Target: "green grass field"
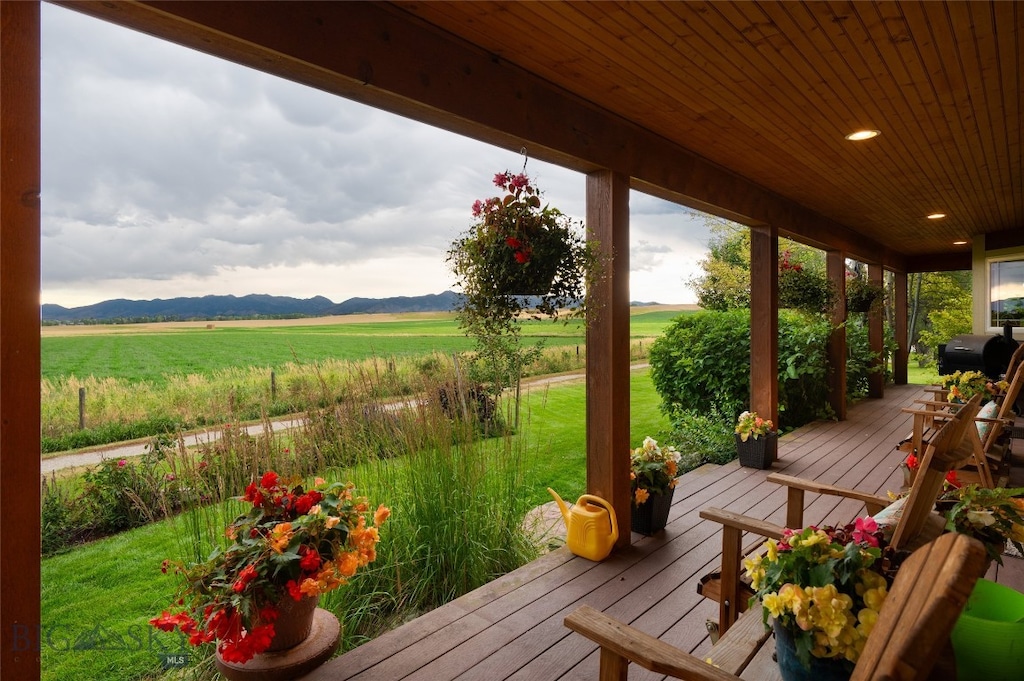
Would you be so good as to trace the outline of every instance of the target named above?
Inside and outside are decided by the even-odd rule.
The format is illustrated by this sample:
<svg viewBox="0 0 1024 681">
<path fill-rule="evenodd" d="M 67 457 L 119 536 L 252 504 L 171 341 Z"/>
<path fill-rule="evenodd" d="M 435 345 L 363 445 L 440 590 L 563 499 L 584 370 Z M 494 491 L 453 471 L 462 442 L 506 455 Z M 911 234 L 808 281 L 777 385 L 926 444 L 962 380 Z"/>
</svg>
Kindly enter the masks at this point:
<svg viewBox="0 0 1024 681">
<path fill-rule="evenodd" d="M 129 382 L 148 381 L 160 386 L 167 376 L 193 374 L 210 375 L 222 369 L 253 367 L 276 368 L 290 362 L 310 363 L 328 359 L 360 360 L 372 357 L 395 357 L 421 355 L 433 352 L 448 353 L 472 349 L 472 341 L 463 334 L 452 314 L 434 319 L 399 319 L 395 321 L 317 324 L 295 320 L 294 325 L 269 327 L 253 326 L 215 326 L 212 330 L 201 327 L 148 332 L 123 332 L 123 327 L 103 327 L 95 333 L 68 335 L 45 335 L 42 339 L 42 378 L 52 380 L 70 376 L 120 379 Z M 524 326 L 524 335 L 545 341 L 547 347 L 584 345 L 584 329 L 578 321 L 567 325 L 529 320 Z M 638 338 L 657 337 L 669 322 L 682 312 L 671 310 L 641 311 L 631 319 L 631 337 Z"/>
</svg>

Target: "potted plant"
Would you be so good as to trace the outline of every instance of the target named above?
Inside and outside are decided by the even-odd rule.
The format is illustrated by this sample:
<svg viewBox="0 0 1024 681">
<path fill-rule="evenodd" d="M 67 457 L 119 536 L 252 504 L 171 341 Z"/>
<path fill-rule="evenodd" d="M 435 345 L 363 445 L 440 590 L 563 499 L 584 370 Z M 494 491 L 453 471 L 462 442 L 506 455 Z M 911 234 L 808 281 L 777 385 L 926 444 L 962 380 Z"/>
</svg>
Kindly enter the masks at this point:
<svg viewBox="0 0 1024 681">
<path fill-rule="evenodd" d="M 939 498 L 937 505 L 943 511 L 946 518 L 946 530 L 967 534 L 981 541 L 985 546 L 990 559 L 1002 565 L 1002 555 L 1009 541 L 1020 555 L 1024 555 L 1024 488 L 988 488 L 975 484 L 948 487 Z"/>
<path fill-rule="evenodd" d="M 845 527 L 808 527 L 801 530 L 785 530 L 781 541 L 767 540 L 762 553 L 745 561 L 744 565 L 767 626 L 770 618 L 775 633 L 778 662 L 784 681 L 848 679 L 869 635 L 891 585 L 893 573 L 882 568 L 891 565 L 892 553 L 876 523 L 870 518 L 860 518 Z"/>
<path fill-rule="evenodd" d="M 836 289 L 824 272 L 808 263 L 799 262 L 799 255 L 787 250 L 781 254 L 778 267 L 778 303 L 781 308 L 795 309 L 810 314 L 828 314 L 834 307 L 836 300 Z"/>
<path fill-rule="evenodd" d="M 583 227 L 554 207 L 542 204 L 540 191 L 525 173 L 514 175 L 507 171 L 494 176 L 494 184 L 502 191 L 499 195 L 475 202 L 472 208 L 474 224 L 451 244 L 447 259 L 462 295 L 457 309 L 459 324 L 476 342 L 476 361 L 470 368 L 478 374 L 473 379 L 488 385 L 495 397 L 508 385 L 518 385 L 524 367 L 540 353 L 541 342 L 524 349 L 521 336 L 521 318 L 525 316 L 567 321 L 574 318 L 587 319 L 587 292 L 603 269 L 597 242 L 587 239 Z M 518 425 L 518 390 L 514 423 Z"/>
<path fill-rule="evenodd" d="M 182 578 L 175 603 L 185 607 L 175 612 L 166 610 L 149 622 L 162 631 L 179 630 L 193 646 L 216 641 L 217 663 L 244 664 L 262 652 L 283 649 L 300 643 L 309 632 L 318 597 L 342 585 L 360 569 L 375 560 L 378 529 L 391 513 L 384 505 L 371 512 L 367 499 L 355 496 L 353 484 L 326 483 L 320 478 L 307 490 L 299 480 L 283 480 L 271 470 L 246 488 L 244 495 L 235 499 L 251 504 L 249 510 L 230 523 L 225 532 L 229 545 L 215 550 L 207 560 L 186 565 L 179 561 L 164 560 L 162 571 L 172 570 Z"/>
<path fill-rule="evenodd" d="M 970 398 L 979 393 L 983 394 L 982 403 L 987 402 L 999 395 L 1008 388 L 1008 384 L 1005 380 L 993 381 L 981 371 L 958 371 L 951 374 L 939 376 L 939 384 L 941 388 L 947 390 L 947 401 L 955 403 L 966 403 Z"/>
<path fill-rule="evenodd" d="M 537 313 L 555 319 L 563 309 L 577 316 L 585 315 L 587 283 L 597 272 L 598 258 L 596 244 L 587 242 L 584 229 L 556 208 L 542 204 L 540 191 L 525 173 L 514 175 L 507 171 L 494 175 L 494 183 L 505 194 L 476 201 L 471 208 L 475 223 L 450 246 L 448 261 L 464 296 L 461 310 L 465 314 L 485 316 L 503 324 L 535 306 Z"/>
<path fill-rule="evenodd" d="M 738 455 L 741 466 L 763 469 L 767 469 L 776 458 L 777 444 L 777 434 L 771 420 L 760 417 L 756 412 L 744 411 L 739 415 L 735 429 L 735 438 Z"/>
<path fill-rule="evenodd" d="M 884 288 L 879 284 L 872 283 L 852 273 L 848 273 L 846 284 L 846 307 L 848 312 L 869 312 L 884 299 Z"/>
<path fill-rule="evenodd" d="M 632 531 L 649 536 L 665 528 L 677 479 L 680 454 L 673 446 L 661 446 L 652 438 L 646 437 L 641 446 L 631 450 L 631 485 L 633 502 L 631 521 Z"/>
</svg>

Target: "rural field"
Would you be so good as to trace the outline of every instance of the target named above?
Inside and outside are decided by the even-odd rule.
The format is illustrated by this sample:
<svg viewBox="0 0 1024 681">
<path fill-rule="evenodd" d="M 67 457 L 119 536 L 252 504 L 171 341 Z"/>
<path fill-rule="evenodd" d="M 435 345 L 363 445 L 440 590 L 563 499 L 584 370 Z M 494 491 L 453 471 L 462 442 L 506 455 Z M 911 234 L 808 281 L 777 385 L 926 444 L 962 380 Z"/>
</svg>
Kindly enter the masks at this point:
<svg viewBox="0 0 1024 681">
<path fill-rule="evenodd" d="M 175 322 L 129 325 L 42 326 L 42 379 L 57 381 L 71 377 L 112 378 L 128 382 L 149 381 L 161 386 L 171 375 L 211 375 L 220 370 L 256 367 L 272 369 L 291 363 L 309 363 L 327 360 L 357 361 L 372 358 L 409 357 L 437 352 L 447 354 L 471 349 L 472 341 L 464 336 L 452 313 L 410 313 L 279 320 L 238 320 L 218 322 Z M 635 339 L 655 338 L 674 316 L 697 308 L 691 305 L 637 307 L 632 310 L 631 337 Z M 584 345 L 584 329 L 578 321 L 564 325 L 550 322 L 532 321 L 525 323 L 524 336 L 543 340 L 548 348 Z"/>
</svg>

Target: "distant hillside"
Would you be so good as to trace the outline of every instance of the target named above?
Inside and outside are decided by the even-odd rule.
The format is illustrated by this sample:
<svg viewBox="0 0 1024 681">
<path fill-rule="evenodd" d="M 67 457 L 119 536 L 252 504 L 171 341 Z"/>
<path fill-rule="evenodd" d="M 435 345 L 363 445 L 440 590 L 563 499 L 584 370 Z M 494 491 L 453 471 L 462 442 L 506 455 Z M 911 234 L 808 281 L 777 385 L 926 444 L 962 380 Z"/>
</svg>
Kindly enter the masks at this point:
<svg viewBox="0 0 1024 681">
<path fill-rule="evenodd" d="M 448 290 L 444 293 L 410 297 L 397 297 L 380 299 L 364 298 L 352 298 L 338 304 L 322 296 L 306 299 L 258 294 L 237 297 L 232 295 L 222 296 L 184 297 L 170 299 L 140 300 L 115 299 L 86 306 L 71 308 L 50 304 L 41 305 L 41 318 L 43 323 L 127 322 L 261 318 L 279 318 L 389 312 L 393 313 L 453 310 L 459 295 Z"/>
</svg>

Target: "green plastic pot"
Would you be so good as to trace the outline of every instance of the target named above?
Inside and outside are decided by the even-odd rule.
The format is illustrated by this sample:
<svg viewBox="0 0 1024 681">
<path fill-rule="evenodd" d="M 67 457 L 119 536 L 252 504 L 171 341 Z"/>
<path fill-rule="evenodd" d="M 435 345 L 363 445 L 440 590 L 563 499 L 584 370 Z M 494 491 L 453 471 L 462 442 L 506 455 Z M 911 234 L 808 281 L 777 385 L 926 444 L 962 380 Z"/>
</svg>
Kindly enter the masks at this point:
<svg viewBox="0 0 1024 681">
<path fill-rule="evenodd" d="M 1024 672 L 1024 594 L 1000 584 L 981 578 L 977 583 L 952 633 L 952 641 L 957 663 L 958 679 L 983 679 L 987 681 L 1020 681 Z"/>
</svg>

